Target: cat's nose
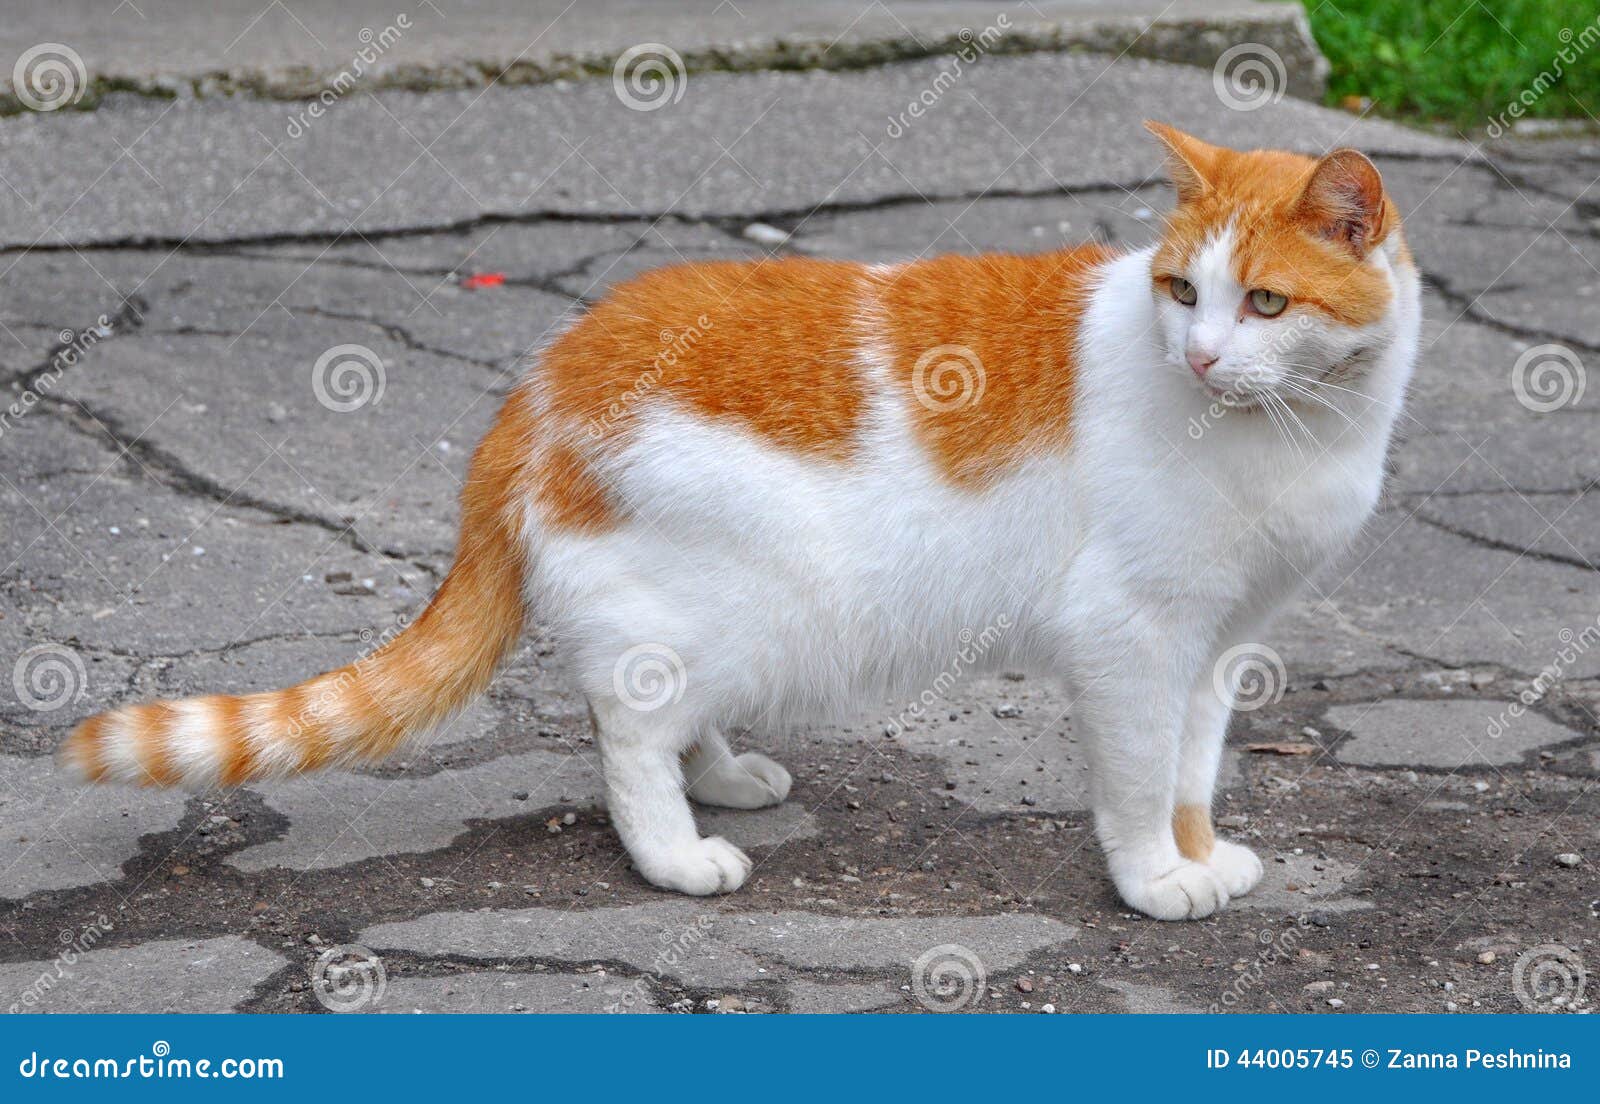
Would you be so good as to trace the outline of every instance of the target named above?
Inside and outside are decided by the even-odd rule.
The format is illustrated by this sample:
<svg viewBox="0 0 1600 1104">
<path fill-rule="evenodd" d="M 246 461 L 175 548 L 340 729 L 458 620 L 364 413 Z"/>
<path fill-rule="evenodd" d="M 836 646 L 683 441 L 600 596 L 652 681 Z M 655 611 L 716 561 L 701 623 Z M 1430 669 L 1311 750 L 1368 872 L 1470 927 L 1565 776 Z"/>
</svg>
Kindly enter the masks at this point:
<svg viewBox="0 0 1600 1104">
<path fill-rule="evenodd" d="M 1188 351 L 1186 355 L 1187 363 L 1198 377 L 1203 378 L 1206 374 L 1215 364 L 1219 358 L 1215 355 L 1202 352 Z"/>
</svg>

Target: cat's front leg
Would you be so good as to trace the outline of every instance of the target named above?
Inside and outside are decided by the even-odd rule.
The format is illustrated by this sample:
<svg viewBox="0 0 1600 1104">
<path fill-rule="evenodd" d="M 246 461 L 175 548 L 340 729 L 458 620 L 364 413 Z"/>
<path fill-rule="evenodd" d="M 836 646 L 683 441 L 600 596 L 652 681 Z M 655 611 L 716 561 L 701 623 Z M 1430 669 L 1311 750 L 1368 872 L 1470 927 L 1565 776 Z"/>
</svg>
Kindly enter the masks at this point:
<svg viewBox="0 0 1600 1104">
<path fill-rule="evenodd" d="M 1080 664 L 1086 672 L 1076 698 L 1076 716 L 1086 734 L 1091 756 L 1091 793 L 1096 832 L 1104 850 L 1110 874 L 1122 899 L 1139 911 L 1163 920 L 1200 919 L 1226 906 L 1230 896 L 1226 885 L 1210 865 L 1187 856 L 1180 850 L 1173 828 L 1182 733 L 1189 688 L 1193 682 L 1192 666 L 1164 650 L 1159 633 L 1145 633 L 1120 645 L 1103 642 L 1096 652 L 1107 660 L 1106 665 Z"/>
<path fill-rule="evenodd" d="M 1191 689 L 1180 751 L 1173 828 L 1178 848 L 1187 858 L 1205 863 L 1215 872 L 1232 898 L 1244 895 L 1256 886 L 1263 875 L 1263 864 L 1250 848 L 1214 837 L 1212 804 L 1236 688 L 1236 673 L 1228 669 L 1220 654 L 1199 676 Z"/>
</svg>

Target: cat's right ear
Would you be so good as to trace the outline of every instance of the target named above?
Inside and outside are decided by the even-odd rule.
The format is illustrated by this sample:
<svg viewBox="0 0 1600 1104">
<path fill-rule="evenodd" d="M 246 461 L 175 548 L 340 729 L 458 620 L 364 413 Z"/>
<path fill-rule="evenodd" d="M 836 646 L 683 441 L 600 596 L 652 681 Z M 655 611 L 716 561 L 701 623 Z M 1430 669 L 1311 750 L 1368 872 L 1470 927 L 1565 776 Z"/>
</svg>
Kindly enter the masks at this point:
<svg viewBox="0 0 1600 1104">
<path fill-rule="evenodd" d="M 1210 182 L 1219 148 L 1169 126 L 1152 120 L 1146 120 L 1143 125 L 1165 146 L 1167 153 L 1167 172 L 1176 189 L 1180 204 L 1190 202 L 1210 191 Z"/>
</svg>

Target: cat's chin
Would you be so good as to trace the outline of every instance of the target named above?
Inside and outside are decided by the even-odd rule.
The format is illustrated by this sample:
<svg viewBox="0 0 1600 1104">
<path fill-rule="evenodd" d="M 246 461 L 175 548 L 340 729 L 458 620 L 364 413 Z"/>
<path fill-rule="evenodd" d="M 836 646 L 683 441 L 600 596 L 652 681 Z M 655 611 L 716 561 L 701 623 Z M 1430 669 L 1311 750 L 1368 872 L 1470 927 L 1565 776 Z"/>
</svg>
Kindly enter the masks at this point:
<svg viewBox="0 0 1600 1104">
<path fill-rule="evenodd" d="M 1212 383 L 1204 379 L 1196 378 L 1195 383 L 1205 397 L 1209 400 L 1229 410 L 1247 411 L 1257 409 L 1263 404 L 1259 394 L 1252 391 L 1246 391 L 1233 387 L 1223 387 Z"/>
</svg>

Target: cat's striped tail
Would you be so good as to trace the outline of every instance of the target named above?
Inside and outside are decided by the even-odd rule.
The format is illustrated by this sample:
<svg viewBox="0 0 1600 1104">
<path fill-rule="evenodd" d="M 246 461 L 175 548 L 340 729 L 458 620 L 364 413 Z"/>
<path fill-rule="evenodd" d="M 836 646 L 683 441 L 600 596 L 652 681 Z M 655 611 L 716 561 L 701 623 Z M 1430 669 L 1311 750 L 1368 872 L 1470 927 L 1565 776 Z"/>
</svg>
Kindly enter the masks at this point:
<svg viewBox="0 0 1600 1104">
<path fill-rule="evenodd" d="M 189 786 L 227 785 L 332 766 L 380 760 L 397 749 L 405 738 L 440 723 L 483 690 L 520 635 L 524 618 L 524 559 L 516 488 L 525 471 L 519 457 L 527 452 L 526 426 L 514 396 L 477 452 L 462 499 L 462 525 L 454 566 L 421 616 L 377 650 L 347 666 L 280 691 L 236 696 L 219 695 L 122 707 L 88 719 L 76 727 L 60 751 L 65 764 L 87 781 Z"/>
</svg>

